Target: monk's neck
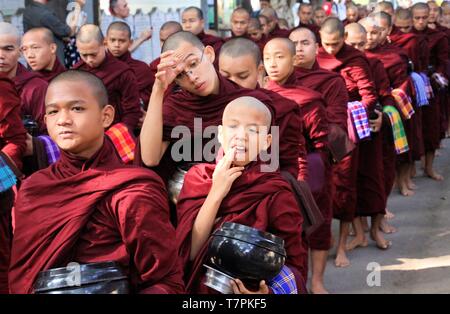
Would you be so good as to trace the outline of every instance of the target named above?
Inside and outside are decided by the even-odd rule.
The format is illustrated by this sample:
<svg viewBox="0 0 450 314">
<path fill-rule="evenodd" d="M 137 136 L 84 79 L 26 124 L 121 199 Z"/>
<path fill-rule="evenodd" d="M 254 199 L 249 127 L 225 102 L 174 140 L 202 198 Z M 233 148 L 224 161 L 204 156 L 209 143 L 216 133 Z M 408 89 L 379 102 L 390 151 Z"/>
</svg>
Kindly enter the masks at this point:
<svg viewBox="0 0 450 314">
<path fill-rule="evenodd" d="M 289 74 L 284 78 L 283 79 L 278 81 L 279 86 L 280 85 L 284 85 L 287 81 L 292 75 L 294 72 L 295 68 L 293 66 L 290 70 Z"/>
<path fill-rule="evenodd" d="M 14 68 L 12 68 L 10 72 L 7 73 L 7 77 L 10 79 L 12 79 L 16 77 L 17 75 L 18 66 L 18 62 L 17 62 Z"/>
<path fill-rule="evenodd" d="M 102 147 L 104 142 L 104 138 L 102 137 L 103 138 L 99 139 L 90 147 L 81 152 L 74 153 L 72 152 L 66 152 L 77 159 L 86 160 L 86 161 L 92 158 Z"/>
<path fill-rule="evenodd" d="M 44 69 L 47 71 L 51 72 L 53 69 L 55 65 L 56 61 L 56 56 L 53 56 L 50 62 L 46 68 Z"/>
<path fill-rule="evenodd" d="M 214 80 L 214 87 L 212 92 L 211 93 L 211 94 L 216 95 L 218 95 L 220 90 L 220 81 L 218 76 L 216 72 L 216 74 Z"/>
<path fill-rule="evenodd" d="M 315 63 L 315 59 L 314 62 L 309 63 L 305 63 L 297 65 L 298 69 L 299 68 L 310 70 L 312 69 Z"/>
</svg>

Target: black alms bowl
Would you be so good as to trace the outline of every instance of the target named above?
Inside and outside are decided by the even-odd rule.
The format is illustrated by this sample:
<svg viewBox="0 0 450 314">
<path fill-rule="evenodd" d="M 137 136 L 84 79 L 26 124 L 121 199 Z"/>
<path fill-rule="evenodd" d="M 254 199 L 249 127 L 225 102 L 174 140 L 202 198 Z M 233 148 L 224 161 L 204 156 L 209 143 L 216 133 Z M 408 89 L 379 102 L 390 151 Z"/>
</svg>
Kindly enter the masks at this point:
<svg viewBox="0 0 450 314">
<path fill-rule="evenodd" d="M 222 227 L 214 232 L 208 248 L 207 257 L 207 263 L 214 268 L 234 278 L 238 278 L 245 282 L 259 283 L 259 281 L 264 280 L 269 281 L 279 273 L 284 265 L 286 257 L 286 253 L 284 247 L 284 240 L 270 233 L 261 231 L 241 224 L 226 222 Z"/>
</svg>

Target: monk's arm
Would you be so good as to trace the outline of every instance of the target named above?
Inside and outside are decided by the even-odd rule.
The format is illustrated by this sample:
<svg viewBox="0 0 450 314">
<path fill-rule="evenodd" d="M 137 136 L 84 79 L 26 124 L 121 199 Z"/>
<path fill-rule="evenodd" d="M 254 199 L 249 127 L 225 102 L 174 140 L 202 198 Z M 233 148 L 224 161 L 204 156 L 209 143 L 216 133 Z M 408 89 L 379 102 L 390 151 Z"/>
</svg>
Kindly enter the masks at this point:
<svg viewBox="0 0 450 314">
<path fill-rule="evenodd" d="M 152 31 L 143 31 L 145 32 L 141 33 L 139 38 L 135 39 L 129 49 L 129 50 L 131 53 L 133 52 L 146 41 L 150 39 L 152 35 Z"/>
<path fill-rule="evenodd" d="M 120 101 L 120 105 L 122 108 L 122 116 L 121 121 L 127 125 L 131 132 L 137 127 L 141 115 L 140 106 L 140 99 L 137 79 L 131 69 L 123 73 L 120 77 L 121 97 Z"/>
<path fill-rule="evenodd" d="M 326 112 L 322 102 L 314 101 L 302 107 L 303 116 L 304 118 L 305 134 L 311 141 L 315 151 L 322 151 L 326 149 L 328 145 L 328 122 L 326 116 Z"/>
<path fill-rule="evenodd" d="M 377 102 L 377 96 L 374 82 L 373 81 L 368 62 L 358 61 L 350 67 L 350 73 L 353 80 L 357 84 L 358 91 L 361 97 L 361 101 L 364 106 L 369 113 L 373 111 Z"/>
<path fill-rule="evenodd" d="M 140 136 L 141 153 L 141 157 L 144 164 L 149 167 L 153 167 L 158 165 L 167 148 L 169 143 L 163 140 L 163 109 L 164 90 L 159 88 L 154 85 L 153 91 L 152 91 L 146 116 L 143 123 Z"/>
<path fill-rule="evenodd" d="M 328 122 L 339 125 L 343 130 L 347 131 L 347 113 L 348 93 L 343 79 L 339 77 L 335 79 L 332 83 L 333 87 L 329 89 L 328 93 L 329 93 L 328 97 L 325 99 L 329 100 L 326 105 L 327 118 Z"/>
</svg>

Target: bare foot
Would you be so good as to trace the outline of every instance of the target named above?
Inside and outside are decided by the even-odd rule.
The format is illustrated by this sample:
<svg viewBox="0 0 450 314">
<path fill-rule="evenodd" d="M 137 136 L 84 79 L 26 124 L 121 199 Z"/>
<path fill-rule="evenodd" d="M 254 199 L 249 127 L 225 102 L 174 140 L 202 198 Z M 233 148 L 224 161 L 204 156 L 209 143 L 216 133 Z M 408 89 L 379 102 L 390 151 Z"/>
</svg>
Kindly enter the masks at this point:
<svg viewBox="0 0 450 314">
<path fill-rule="evenodd" d="M 365 233 L 369 231 L 369 227 L 367 219 L 367 217 L 361 217 L 361 223 L 363 230 Z"/>
<path fill-rule="evenodd" d="M 312 294 L 329 294 L 329 293 L 325 288 L 322 282 L 312 282 L 311 285 L 311 290 L 310 290 Z"/>
<path fill-rule="evenodd" d="M 384 218 L 388 220 L 391 220 L 395 218 L 395 215 L 386 208 L 386 214 Z"/>
<path fill-rule="evenodd" d="M 349 234 L 347 235 L 351 236 L 355 236 L 356 234 L 355 230 L 354 229 L 352 225 L 349 229 Z"/>
<path fill-rule="evenodd" d="M 397 232 L 397 229 L 391 225 L 387 223 L 388 222 L 384 219 L 383 219 L 380 226 L 380 230 L 384 233 L 387 234 L 391 234 Z"/>
<path fill-rule="evenodd" d="M 342 267 L 342 268 L 350 266 L 350 262 L 345 253 L 345 251 L 338 251 L 336 257 L 335 262 L 335 266 L 338 267 Z"/>
<path fill-rule="evenodd" d="M 371 239 L 375 241 L 376 243 L 377 248 L 381 249 L 382 250 L 386 250 L 390 248 L 392 244 L 392 242 L 388 240 L 385 239 L 381 233 L 377 230 L 372 229 L 371 232 Z"/>
<path fill-rule="evenodd" d="M 366 247 L 368 246 L 368 242 L 365 236 L 361 237 L 357 237 L 355 238 L 351 241 L 347 243 L 346 248 L 347 251 L 350 251 L 358 247 Z"/>
<path fill-rule="evenodd" d="M 433 170 L 429 171 L 425 171 L 425 175 L 437 181 L 441 181 L 444 180 L 444 177 Z"/>
<path fill-rule="evenodd" d="M 409 196 L 413 196 L 415 194 L 414 191 L 411 190 L 407 188 L 406 184 L 405 186 L 402 186 L 398 189 L 400 190 L 400 194 L 407 197 Z"/>
<path fill-rule="evenodd" d="M 414 181 L 410 180 L 409 181 L 408 179 L 406 184 L 408 189 L 411 190 L 415 190 L 417 189 L 417 185 L 412 182 Z"/>
</svg>

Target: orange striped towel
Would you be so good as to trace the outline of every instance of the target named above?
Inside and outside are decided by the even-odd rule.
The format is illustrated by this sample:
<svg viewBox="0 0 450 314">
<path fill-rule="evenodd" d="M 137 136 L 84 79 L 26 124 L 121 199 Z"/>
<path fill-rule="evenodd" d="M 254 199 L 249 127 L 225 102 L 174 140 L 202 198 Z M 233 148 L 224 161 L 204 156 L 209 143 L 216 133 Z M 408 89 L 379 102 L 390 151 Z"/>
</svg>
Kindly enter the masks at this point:
<svg viewBox="0 0 450 314">
<path fill-rule="evenodd" d="M 121 123 L 117 123 L 108 129 L 106 133 L 109 137 L 113 143 L 118 153 L 122 160 L 126 164 L 131 163 L 134 159 L 136 143 L 134 136 L 129 132 L 128 128 L 125 124 Z"/>
</svg>

